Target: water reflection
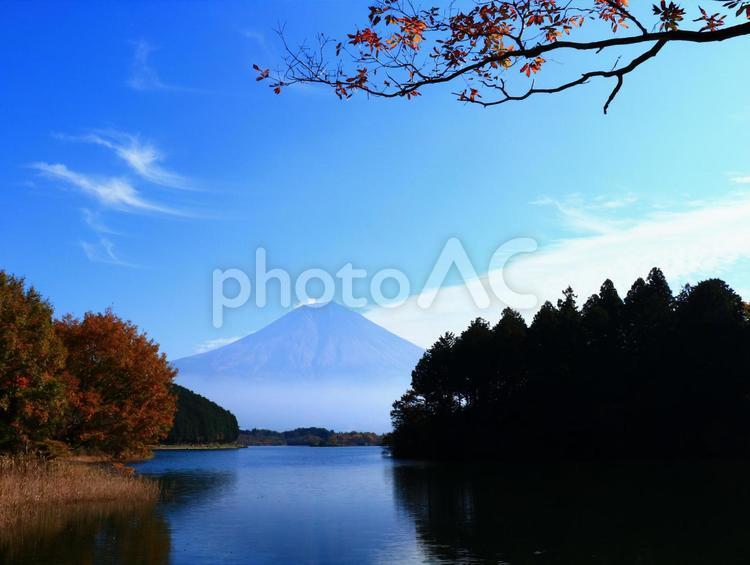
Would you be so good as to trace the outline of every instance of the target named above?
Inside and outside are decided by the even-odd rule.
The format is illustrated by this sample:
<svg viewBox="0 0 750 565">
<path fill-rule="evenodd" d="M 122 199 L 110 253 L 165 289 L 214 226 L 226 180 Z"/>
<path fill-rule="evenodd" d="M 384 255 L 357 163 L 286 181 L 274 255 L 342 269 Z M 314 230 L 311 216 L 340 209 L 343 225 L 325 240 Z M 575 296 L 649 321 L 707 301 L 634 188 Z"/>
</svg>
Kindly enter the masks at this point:
<svg viewBox="0 0 750 565">
<path fill-rule="evenodd" d="M 230 452 L 164 453 L 138 467 L 141 473 L 161 482 L 163 499 L 157 504 L 109 504 L 41 510 L 23 520 L 23 527 L 0 531 L 0 564 L 164 564 L 389 563 L 411 562 L 466 563 L 509 563 L 513 565 L 729 565 L 750 563 L 750 465 L 563 465 L 555 466 L 441 465 L 402 463 L 381 457 L 377 448 L 259 448 Z"/>
<path fill-rule="evenodd" d="M 158 475 L 158 479 L 161 486 L 161 500 L 164 507 L 169 510 L 175 510 L 182 506 L 188 505 L 193 506 L 217 497 L 232 488 L 237 478 L 235 473 L 229 472 L 219 472 L 171 471 Z"/>
<path fill-rule="evenodd" d="M 428 558 L 433 561 L 526 564 L 604 565 L 723 564 L 750 563 L 750 490 L 747 465 L 652 464 L 527 466 L 471 465 L 461 466 L 398 464 L 393 466 L 394 490 L 397 502 L 414 520 L 418 537 Z"/>
<path fill-rule="evenodd" d="M 21 517 L 15 526 L 0 532 L 0 563 L 7 564 L 30 565 L 34 564 L 77 565 L 88 563 L 122 565 L 158 565 L 170 563 L 172 548 L 169 515 L 186 507 L 194 508 L 203 501 L 210 499 L 233 484 L 235 476 L 227 472 L 167 472 L 159 477 L 162 493 L 160 503 L 136 503 L 110 502 L 35 509 L 31 514 Z"/>
<path fill-rule="evenodd" d="M 124 505 L 120 502 L 70 506 L 63 508 L 53 508 L 39 509 L 19 520 L 18 524 L 0 533 L 0 563 L 21 565 L 42 564 L 76 565 L 91 563 L 134 565 L 139 564 L 159 565 L 168 563 L 170 552 L 170 533 L 166 522 L 153 504 Z"/>
</svg>

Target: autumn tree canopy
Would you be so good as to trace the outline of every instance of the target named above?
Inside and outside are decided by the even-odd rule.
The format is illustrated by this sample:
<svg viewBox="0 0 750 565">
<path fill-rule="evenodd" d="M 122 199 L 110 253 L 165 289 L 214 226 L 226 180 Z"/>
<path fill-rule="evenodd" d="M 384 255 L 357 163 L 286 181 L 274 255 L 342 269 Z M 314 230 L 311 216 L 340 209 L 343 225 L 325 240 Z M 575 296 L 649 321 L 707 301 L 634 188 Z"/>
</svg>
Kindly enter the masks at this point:
<svg viewBox="0 0 750 565">
<path fill-rule="evenodd" d="M 68 315 L 57 324 L 57 329 L 68 351 L 67 364 L 70 413 L 65 440 L 76 448 L 80 446 L 117 455 L 135 455 L 144 452 L 148 447 L 164 438 L 171 428 L 176 407 L 171 385 L 176 373 L 156 344 L 131 323 L 124 321 L 108 310 L 103 314 L 87 313 L 81 321 Z"/>
<path fill-rule="evenodd" d="M 165 438 L 172 427 L 176 407 L 172 381 L 176 374 L 159 347 L 134 325 L 119 318 L 110 310 L 100 314 L 88 313 L 80 320 L 68 315 L 55 323 L 52 306 L 32 287 L 27 287 L 24 280 L 0 270 L 0 452 L 39 452 L 50 456 L 59 451 L 59 446 L 120 457 L 141 455 L 153 444 Z"/>
<path fill-rule="evenodd" d="M 707 0 L 703 3 L 661 0 L 649 7 L 644 3 L 631 7 L 628 0 L 528 0 L 451 2 L 444 8 L 419 9 L 409 0 L 379 0 L 369 8 L 367 23 L 340 40 L 321 34 L 315 43 L 292 47 L 284 40 L 286 55 L 282 66 L 275 73 L 254 64 L 258 80 L 268 80 L 276 93 L 291 85 L 303 83 L 329 86 L 339 98 L 346 99 L 357 93 L 386 98 L 414 98 L 430 86 L 446 83 L 454 87 L 452 93 L 461 101 L 487 107 L 525 99 L 536 94 L 554 94 L 600 79 L 612 80 L 612 91 L 604 103 L 605 114 L 628 74 L 659 54 L 670 43 L 711 43 L 750 35 L 750 0 Z M 546 79 L 545 71 L 551 59 L 568 62 L 573 70 L 567 78 Z"/>
<path fill-rule="evenodd" d="M 50 436 L 59 424 L 65 401 L 61 375 L 64 366 L 65 352 L 61 342 L 55 332 L 51 307 L 34 288 L 26 288 L 24 280 L 0 271 L 0 450 L 27 449 L 31 443 Z"/>
</svg>

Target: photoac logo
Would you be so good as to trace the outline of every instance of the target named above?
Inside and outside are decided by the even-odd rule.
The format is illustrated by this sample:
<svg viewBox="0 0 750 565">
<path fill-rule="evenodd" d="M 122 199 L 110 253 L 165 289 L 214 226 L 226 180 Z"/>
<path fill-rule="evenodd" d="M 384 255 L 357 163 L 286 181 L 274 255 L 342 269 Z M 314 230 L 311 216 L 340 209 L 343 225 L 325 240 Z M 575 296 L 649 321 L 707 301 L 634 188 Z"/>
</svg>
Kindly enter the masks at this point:
<svg viewBox="0 0 750 565">
<path fill-rule="evenodd" d="M 397 308 L 414 296 L 418 307 L 425 310 L 432 307 L 453 268 L 457 271 L 474 304 L 479 308 L 488 308 L 492 301 L 491 293 L 499 301 L 512 308 L 521 309 L 533 308 L 537 303 L 536 295 L 520 293 L 510 288 L 505 281 L 505 269 L 510 260 L 519 254 L 536 252 L 538 243 L 532 238 L 514 238 L 496 248 L 489 260 L 486 271 L 494 276 L 480 277 L 462 243 L 458 238 L 451 238 L 444 245 L 425 283 L 415 296 L 409 276 L 399 269 L 385 268 L 374 272 L 371 277 L 366 269 L 356 267 L 349 261 L 333 274 L 321 268 L 309 268 L 294 279 L 287 270 L 280 268 L 269 269 L 266 248 L 257 248 L 255 255 L 254 281 L 244 270 L 238 268 L 214 269 L 212 280 L 212 292 L 213 326 L 220 329 L 223 325 L 225 310 L 241 308 L 254 298 L 254 305 L 262 308 L 268 305 L 269 285 L 274 282 L 279 284 L 279 305 L 284 308 L 300 304 L 323 305 L 337 297 L 343 305 L 353 309 L 372 305 L 388 308 Z M 369 297 L 354 295 L 355 280 L 369 280 Z M 314 285 L 321 290 L 312 296 L 309 288 Z M 228 285 L 233 285 L 237 291 L 227 295 Z M 385 286 L 396 291 L 385 293 Z"/>
</svg>

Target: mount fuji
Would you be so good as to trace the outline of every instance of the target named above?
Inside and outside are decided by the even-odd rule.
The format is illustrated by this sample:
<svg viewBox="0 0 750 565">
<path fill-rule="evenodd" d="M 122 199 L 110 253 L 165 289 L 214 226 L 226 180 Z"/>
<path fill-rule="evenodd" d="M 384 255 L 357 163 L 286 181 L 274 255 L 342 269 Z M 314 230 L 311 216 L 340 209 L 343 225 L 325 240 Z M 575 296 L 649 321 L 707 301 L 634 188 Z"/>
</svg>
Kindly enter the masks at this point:
<svg viewBox="0 0 750 565">
<path fill-rule="evenodd" d="M 422 349 L 337 303 L 331 302 L 324 305 L 300 306 L 258 331 L 223 347 L 175 361 L 174 365 L 179 371 L 177 383 L 213 400 L 234 413 L 242 426 L 282 430 L 308 426 L 320 426 L 344 431 L 353 430 L 383 432 L 390 429 L 389 414 L 392 402 L 400 397 L 409 387 L 411 371 L 423 353 Z"/>
</svg>

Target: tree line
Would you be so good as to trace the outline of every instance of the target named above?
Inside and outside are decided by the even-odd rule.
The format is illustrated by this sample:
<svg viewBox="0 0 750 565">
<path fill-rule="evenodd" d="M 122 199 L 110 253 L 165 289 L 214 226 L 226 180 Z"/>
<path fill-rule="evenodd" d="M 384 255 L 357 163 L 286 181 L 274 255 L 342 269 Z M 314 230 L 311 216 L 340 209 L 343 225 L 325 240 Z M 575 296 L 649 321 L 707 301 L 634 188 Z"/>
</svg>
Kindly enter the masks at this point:
<svg viewBox="0 0 750 565">
<path fill-rule="evenodd" d="M 241 430 L 238 443 L 251 446 L 276 445 L 325 447 L 348 446 L 373 446 L 382 444 L 383 436 L 370 432 L 338 432 L 318 427 L 309 427 L 280 432 L 271 430 L 254 428 L 250 430 Z"/>
<path fill-rule="evenodd" d="M 711 279 L 686 287 L 675 297 L 661 270 L 654 268 L 645 279 L 636 280 L 623 300 L 610 279 L 579 308 L 574 290 L 567 288 L 556 306 L 546 301 L 529 326 L 515 310 L 506 309 L 495 326 L 476 318 L 459 336 L 447 332 L 426 352 L 413 371 L 411 389 L 393 405 L 391 445 L 395 456 L 433 458 L 563 459 L 738 458 L 750 457 L 750 309 L 723 280 Z"/>
<path fill-rule="evenodd" d="M 231 443 L 237 440 L 239 433 L 239 428 L 235 415 L 212 401 L 184 387 L 174 384 L 172 389 L 177 398 L 177 407 L 172 428 L 164 442 L 168 444 L 195 443 Z"/>
<path fill-rule="evenodd" d="M 171 386 L 176 373 L 156 344 L 130 322 L 122 320 L 110 310 L 100 313 L 86 313 L 81 320 L 68 315 L 56 320 L 51 305 L 32 287 L 27 287 L 24 280 L 0 270 L 0 452 L 50 452 L 69 449 L 108 454 L 119 457 L 142 455 L 153 444 L 164 438 L 171 429 L 176 406 Z"/>
</svg>

